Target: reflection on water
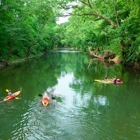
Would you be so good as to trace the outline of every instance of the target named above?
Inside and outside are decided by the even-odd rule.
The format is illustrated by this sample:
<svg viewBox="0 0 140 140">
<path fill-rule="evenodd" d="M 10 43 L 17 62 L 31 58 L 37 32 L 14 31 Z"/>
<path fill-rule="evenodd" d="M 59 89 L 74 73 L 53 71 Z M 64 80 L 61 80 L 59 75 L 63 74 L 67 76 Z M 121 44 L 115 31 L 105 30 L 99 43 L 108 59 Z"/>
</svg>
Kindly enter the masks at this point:
<svg viewBox="0 0 140 140">
<path fill-rule="evenodd" d="M 82 51 L 70 50 L 72 51 L 68 50 L 56 50 L 58 51 L 54 51 L 54 53 L 60 52 L 61 53 L 80 53 Z"/>
<path fill-rule="evenodd" d="M 106 107 L 108 103 L 107 102 L 107 98 L 105 96 L 99 95 L 96 97 L 94 97 L 94 104 L 97 104 L 102 106 L 106 105 Z"/>
<path fill-rule="evenodd" d="M 10 88 L 13 92 L 16 91 L 22 86 L 22 92 L 17 101 L 16 99 L 6 102 L 1 102 L 0 106 L 0 139 L 5 140 L 14 140 L 18 139 L 31 140 L 64 140 L 68 139 L 81 140 L 91 140 L 95 139 L 100 140 L 136 140 L 140 139 L 140 104 L 139 100 L 140 96 L 139 91 L 140 91 L 139 82 L 140 76 L 131 72 L 125 71 L 123 67 L 116 65 L 113 66 L 108 69 L 107 74 L 110 78 L 116 75 L 124 80 L 124 84 L 117 86 L 113 84 L 105 85 L 100 83 L 94 82 L 94 79 L 102 79 L 106 73 L 106 66 L 100 60 L 93 61 L 89 64 L 89 58 L 85 55 L 81 53 L 66 53 L 58 52 L 48 54 L 45 56 L 27 62 L 14 65 L 0 71 L 1 86 L 0 87 L 0 97 L 1 101 L 7 94 L 4 89 Z M 56 100 L 51 100 L 49 107 L 43 107 L 41 103 L 41 98 L 38 94 L 42 94 L 47 91 L 51 98 L 52 94 L 56 96 Z"/>
</svg>

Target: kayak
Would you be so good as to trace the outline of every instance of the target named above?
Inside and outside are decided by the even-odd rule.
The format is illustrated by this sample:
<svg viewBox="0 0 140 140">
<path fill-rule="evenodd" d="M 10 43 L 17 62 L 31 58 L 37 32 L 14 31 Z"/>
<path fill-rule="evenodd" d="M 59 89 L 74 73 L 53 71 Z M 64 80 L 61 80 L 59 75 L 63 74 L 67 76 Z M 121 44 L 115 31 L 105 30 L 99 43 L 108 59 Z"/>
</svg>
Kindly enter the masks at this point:
<svg viewBox="0 0 140 140">
<path fill-rule="evenodd" d="M 116 83 L 112 82 L 114 81 L 110 79 L 111 80 L 99 80 L 98 79 L 94 80 L 94 81 L 106 84 L 123 84 L 123 81 L 117 79 Z"/>
<path fill-rule="evenodd" d="M 119 80 L 117 80 L 116 83 L 113 84 L 123 84 L 123 81 Z"/>
<path fill-rule="evenodd" d="M 45 93 L 41 100 L 43 106 L 48 106 L 50 102 L 50 99 L 48 95 L 46 94 Z"/>
<path fill-rule="evenodd" d="M 104 58 L 105 57 L 101 56 L 97 58 L 100 60 L 104 60 Z"/>
<path fill-rule="evenodd" d="M 114 83 L 110 80 L 101 80 L 95 79 L 94 81 L 101 83 L 107 84 L 111 84 Z"/>
<path fill-rule="evenodd" d="M 21 91 L 16 91 L 18 92 L 13 93 L 13 96 L 9 96 L 9 95 L 5 97 L 3 101 L 7 101 L 12 99 L 16 97 L 20 94 Z"/>
</svg>

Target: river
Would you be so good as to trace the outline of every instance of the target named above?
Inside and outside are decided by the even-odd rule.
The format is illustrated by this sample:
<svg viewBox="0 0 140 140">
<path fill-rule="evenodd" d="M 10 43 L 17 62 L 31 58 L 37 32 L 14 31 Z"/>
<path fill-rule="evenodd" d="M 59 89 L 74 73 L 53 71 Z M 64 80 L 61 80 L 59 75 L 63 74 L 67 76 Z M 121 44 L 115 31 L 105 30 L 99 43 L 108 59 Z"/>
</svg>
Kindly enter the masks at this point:
<svg viewBox="0 0 140 140">
<path fill-rule="evenodd" d="M 24 62 L 15 64 L 0 70 L 0 140 L 139 140 L 140 138 L 140 73 L 127 69 L 118 64 L 105 63 L 99 60 L 91 60 L 87 55 L 80 52 L 72 51 L 68 51 L 64 51 L 52 52 L 40 57 Z M 98 79 L 103 79 L 106 75 L 111 78 L 116 76 L 125 82 L 120 85 L 98 83 L 93 80 Z M 38 94 L 43 94 L 48 91 L 50 98 L 55 95 L 57 100 L 51 100 L 50 105 L 44 108 L 41 103 L 41 98 Z M 9 89 L 15 92 L 20 89 L 22 90 L 21 94 L 15 99 L 3 103 L 3 99 L 7 96 L 6 89 Z"/>
</svg>

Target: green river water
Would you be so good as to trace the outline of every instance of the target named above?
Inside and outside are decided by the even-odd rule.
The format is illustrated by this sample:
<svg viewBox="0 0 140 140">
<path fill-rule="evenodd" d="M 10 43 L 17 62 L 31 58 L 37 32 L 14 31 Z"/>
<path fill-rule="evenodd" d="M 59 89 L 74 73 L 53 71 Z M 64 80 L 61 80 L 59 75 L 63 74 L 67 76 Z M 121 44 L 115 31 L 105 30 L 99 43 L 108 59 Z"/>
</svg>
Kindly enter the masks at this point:
<svg viewBox="0 0 140 140">
<path fill-rule="evenodd" d="M 139 140 L 140 138 L 140 73 L 126 69 L 119 65 L 108 64 L 98 60 L 92 60 L 86 55 L 80 52 L 59 51 L 54 53 L 49 53 L 44 56 L 27 61 L 29 62 L 24 62 L 12 65 L 7 68 L 0 70 L 0 140 Z M 105 85 L 94 81 L 96 79 L 103 79 L 106 75 L 111 78 L 115 76 L 123 80 L 124 83 L 120 85 L 109 84 Z M 57 100 L 51 100 L 50 105 L 44 108 L 41 103 L 41 98 L 38 94 L 44 94 L 46 91 L 49 92 L 49 96 L 55 95 Z M 22 91 L 18 98 L 3 103 L 3 99 L 7 96 L 6 89 L 11 89 L 13 93 L 22 88 Z"/>
</svg>

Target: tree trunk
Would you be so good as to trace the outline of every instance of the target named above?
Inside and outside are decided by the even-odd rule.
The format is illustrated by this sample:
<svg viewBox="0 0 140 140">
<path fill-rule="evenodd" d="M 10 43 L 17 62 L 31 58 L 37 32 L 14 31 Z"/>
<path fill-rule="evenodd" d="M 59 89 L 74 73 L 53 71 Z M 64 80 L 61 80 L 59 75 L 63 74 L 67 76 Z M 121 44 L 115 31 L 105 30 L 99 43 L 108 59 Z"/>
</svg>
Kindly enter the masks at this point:
<svg viewBox="0 0 140 140">
<path fill-rule="evenodd" d="M 12 49 L 14 41 L 12 40 L 13 41 L 9 42 L 9 48 L 8 53 L 6 59 L 4 63 L 5 66 L 8 66 L 8 62 L 11 54 L 12 53 Z"/>
<path fill-rule="evenodd" d="M 93 8 L 95 7 L 92 7 L 90 0 L 88 0 L 88 2 L 87 3 L 82 0 L 80 2 L 87 6 L 91 9 L 93 10 L 93 14 L 96 16 L 100 17 L 100 18 L 105 20 L 110 23 L 113 27 L 118 28 L 118 23 L 117 25 L 114 21 L 103 15 L 98 11 L 95 9 Z"/>
</svg>

